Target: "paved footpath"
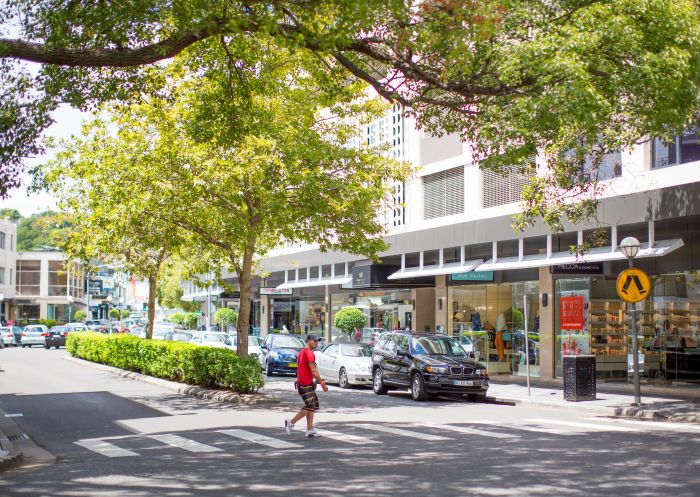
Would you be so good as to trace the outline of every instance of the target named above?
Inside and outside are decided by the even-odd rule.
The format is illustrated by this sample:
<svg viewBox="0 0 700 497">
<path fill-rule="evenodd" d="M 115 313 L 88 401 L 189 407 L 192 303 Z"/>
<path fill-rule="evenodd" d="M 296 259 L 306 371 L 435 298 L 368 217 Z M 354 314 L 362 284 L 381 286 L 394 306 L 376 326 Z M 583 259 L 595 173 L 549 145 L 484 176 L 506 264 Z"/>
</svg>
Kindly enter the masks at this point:
<svg viewBox="0 0 700 497">
<path fill-rule="evenodd" d="M 63 360 L 64 350 L 12 349 L 0 358 L 0 406 L 32 441 L 56 458 L 31 471 L 22 468 L 0 474 L 1 496 L 151 497 L 308 495 L 322 497 L 446 495 L 515 496 L 667 495 L 697 497 L 700 482 L 700 425 L 614 418 L 586 409 L 565 409 L 532 404 L 508 405 L 496 403 L 477 404 L 446 399 L 417 403 L 401 393 L 378 397 L 369 389 L 342 390 L 333 386 L 328 394 L 321 394 L 322 411 L 318 416 L 322 439 L 306 439 L 300 429 L 287 436 L 281 426 L 283 419 L 300 406 L 290 378 L 272 378 L 265 389 L 282 400 L 276 405 L 243 407 L 190 398 L 154 385 L 144 384 Z"/>
</svg>

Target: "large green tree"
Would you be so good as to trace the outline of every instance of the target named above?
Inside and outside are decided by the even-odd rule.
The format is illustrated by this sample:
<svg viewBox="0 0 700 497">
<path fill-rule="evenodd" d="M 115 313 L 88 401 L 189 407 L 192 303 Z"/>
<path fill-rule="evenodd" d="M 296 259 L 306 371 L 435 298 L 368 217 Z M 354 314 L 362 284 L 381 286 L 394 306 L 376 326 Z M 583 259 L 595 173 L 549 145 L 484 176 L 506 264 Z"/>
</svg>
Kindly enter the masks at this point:
<svg viewBox="0 0 700 497">
<path fill-rule="evenodd" d="M 179 309 L 188 312 L 200 311 L 201 306 L 201 302 L 182 300 L 184 292 L 181 284 L 187 274 L 186 262 L 182 260 L 174 259 L 167 264 L 163 268 L 157 287 L 158 304 L 164 308 L 173 309 Z"/>
<path fill-rule="evenodd" d="M 158 278 L 164 264 L 178 252 L 183 242 L 180 232 L 163 223 L 154 213 L 168 211 L 169 207 L 158 192 L 144 186 L 157 180 L 151 163 L 150 142 L 141 134 L 126 127 L 118 128 L 116 135 L 109 130 L 106 121 L 98 119 L 84 127 L 84 135 L 65 142 L 62 150 L 39 170 L 41 183 L 57 198 L 61 211 L 59 217 L 72 225 L 72 229 L 59 246 L 70 259 L 83 261 L 89 270 L 94 261 L 111 264 L 128 274 L 147 279 L 149 283 L 147 337 L 152 337 Z"/>
<path fill-rule="evenodd" d="M 335 76 L 333 69 L 320 64 L 312 55 L 278 47 L 268 37 L 244 35 L 242 40 L 210 40 L 205 50 L 184 53 L 172 66 L 167 95 L 172 96 L 112 111 L 122 145 L 106 145 L 92 144 L 129 168 L 132 162 L 147 164 L 149 171 L 142 176 L 139 187 L 167 207 L 150 211 L 149 220 L 169 231 L 188 234 L 189 268 L 191 276 L 211 274 L 216 278 L 229 271 L 236 275 L 242 299 L 238 319 L 238 354 L 246 357 L 252 295 L 251 286 L 258 258 L 284 243 L 315 243 L 323 250 L 342 250 L 374 257 L 386 247 L 381 236 L 385 229 L 376 214 L 387 198 L 386 182 L 405 178 L 409 168 L 385 157 L 381 149 L 371 150 L 366 145 L 349 146 L 360 141 L 362 126 L 386 110 L 386 106 L 375 99 L 365 99 L 365 84 L 327 85 L 328 79 Z"/>
<path fill-rule="evenodd" d="M 385 98 L 403 104 L 431 133 L 457 132 L 472 143 L 475 160 L 493 170 L 534 172 L 533 154 L 540 153 L 540 172 L 526 191 L 521 228 L 540 217 L 557 229 L 563 215 L 575 220 L 592 213 L 596 191 L 596 167 L 606 152 L 630 145 L 648 136 L 670 136 L 695 121 L 700 93 L 700 16 L 697 0 L 435 0 L 415 3 L 402 0 L 210 0 L 104 2 L 66 2 L 62 0 L 0 0 L 5 37 L 0 39 L 0 77 L 3 81 L 0 103 L 0 191 L 16 182 L 16 171 L 25 156 L 37 153 L 40 131 L 51 122 L 49 115 L 60 101 L 85 108 L 104 100 L 125 99 L 162 90 L 164 64 L 156 64 L 188 49 L 204 55 L 213 40 L 242 41 L 241 33 L 264 34 L 293 51 L 314 53 L 320 64 L 344 70 L 340 83 L 350 76 L 367 81 Z M 41 64 L 36 76 L 26 69 L 25 60 Z M 593 167 L 581 167 L 586 159 Z"/>
</svg>

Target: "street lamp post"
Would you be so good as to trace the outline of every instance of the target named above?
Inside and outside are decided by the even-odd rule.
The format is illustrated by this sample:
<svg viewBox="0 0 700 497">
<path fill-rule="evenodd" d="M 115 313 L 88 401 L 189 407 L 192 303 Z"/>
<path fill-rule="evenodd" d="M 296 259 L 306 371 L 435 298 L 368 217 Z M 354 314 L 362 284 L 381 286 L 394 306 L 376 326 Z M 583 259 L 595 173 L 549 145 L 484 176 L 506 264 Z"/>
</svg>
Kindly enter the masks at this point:
<svg viewBox="0 0 700 497">
<path fill-rule="evenodd" d="M 636 303 L 631 303 L 631 310 L 630 314 L 631 318 L 631 326 L 633 357 L 633 374 L 635 405 L 641 405 L 640 381 L 639 372 L 638 342 L 636 316 Z M 634 267 L 634 260 L 640 249 L 640 243 L 635 237 L 626 237 L 620 242 L 619 249 L 628 260 L 630 269 Z"/>
</svg>

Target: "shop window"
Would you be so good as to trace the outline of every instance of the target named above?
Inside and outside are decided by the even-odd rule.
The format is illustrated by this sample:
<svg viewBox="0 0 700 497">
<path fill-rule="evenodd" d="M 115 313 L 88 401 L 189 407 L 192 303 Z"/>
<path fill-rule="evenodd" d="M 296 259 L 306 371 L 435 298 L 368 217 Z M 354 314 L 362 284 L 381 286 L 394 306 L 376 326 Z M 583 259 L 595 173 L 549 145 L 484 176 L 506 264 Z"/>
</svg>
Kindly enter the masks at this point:
<svg viewBox="0 0 700 497">
<path fill-rule="evenodd" d="M 566 233 L 560 233 L 552 236 L 552 252 L 571 252 L 572 250 L 576 250 L 578 243 L 578 234 L 575 232 L 570 232 Z"/>
<path fill-rule="evenodd" d="M 327 265 L 323 265 L 322 268 L 322 277 L 325 278 L 330 278 L 331 276 L 331 265 L 329 264 Z"/>
<path fill-rule="evenodd" d="M 620 226 L 617 228 L 618 234 L 617 238 L 619 243 L 626 237 L 634 237 L 638 239 L 641 244 L 648 241 L 648 223 L 636 223 L 634 224 Z"/>
<path fill-rule="evenodd" d="M 424 211 L 424 219 L 431 219 L 463 213 L 464 211 L 464 166 L 455 168 L 428 175 L 422 177 L 423 189 Z"/>
<path fill-rule="evenodd" d="M 307 278 L 307 268 L 299 268 L 298 271 L 299 276 L 299 280 L 306 280 Z"/>
<path fill-rule="evenodd" d="M 420 263 L 420 256 L 419 252 L 412 252 L 414 253 L 409 253 L 405 254 L 405 267 L 409 268 L 410 267 L 419 267 Z"/>
<path fill-rule="evenodd" d="M 519 255 L 519 240 L 507 240 L 505 241 L 499 241 L 497 244 L 497 253 L 499 258 L 514 257 Z"/>
<path fill-rule="evenodd" d="M 1 267 L 0 268 L 0 284 L 4 284 L 5 276 L 5 269 Z"/>
<path fill-rule="evenodd" d="M 446 264 L 460 262 L 461 254 L 460 247 L 450 247 L 452 248 L 447 248 L 443 250 L 443 262 Z"/>
<path fill-rule="evenodd" d="M 310 273 L 310 277 L 312 280 L 317 279 L 318 279 L 319 275 L 319 267 L 317 266 L 313 266 L 309 268 Z"/>
<path fill-rule="evenodd" d="M 465 260 L 476 260 L 481 259 L 485 261 L 492 258 L 492 243 L 483 243 L 481 244 L 469 245 L 465 246 Z"/>
<path fill-rule="evenodd" d="M 0 249 L 4 249 L 5 247 L 5 241 L 6 235 L 4 232 L 0 231 Z"/>
<path fill-rule="evenodd" d="M 41 262 L 37 260 L 18 260 L 16 265 L 17 273 L 17 293 L 21 295 L 39 295 L 40 291 L 40 274 Z"/>
<path fill-rule="evenodd" d="M 335 265 L 335 273 L 336 277 L 339 277 L 344 275 L 345 273 L 345 264 L 343 263 L 338 263 L 336 264 Z"/>
<path fill-rule="evenodd" d="M 424 252 L 424 266 L 431 266 L 439 264 L 439 250 L 429 250 Z"/>
<path fill-rule="evenodd" d="M 287 281 L 294 281 L 296 276 L 294 268 L 286 271 Z"/>
<path fill-rule="evenodd" d="M 62 261 L 49 261 L 49 296 L 63 296 L 67 295 L 68 289 L 68 275 L 66 270 Z M 71 287 L 74 287 L 74 279 L 72 276 L 71 281 Z"/>
<path fill-rule="evenodd" d="M 700 142 L 697 129 L 693 129 L 685 133 L 675 137 L 670 141 L 666 141 L 658 139 L 653 139 L 652 152 L 652 168 L 656 169 L 700 160 Z"/>
<path fill-rule="evenodd" d="M 523 251 L 524 255 L 536 255 L 542 253 L 546 253 L 547 240 L 547 236 L 538 236 L 536 237 L 532 237 L 524 238 L 523 243 Z"/>
</svg>

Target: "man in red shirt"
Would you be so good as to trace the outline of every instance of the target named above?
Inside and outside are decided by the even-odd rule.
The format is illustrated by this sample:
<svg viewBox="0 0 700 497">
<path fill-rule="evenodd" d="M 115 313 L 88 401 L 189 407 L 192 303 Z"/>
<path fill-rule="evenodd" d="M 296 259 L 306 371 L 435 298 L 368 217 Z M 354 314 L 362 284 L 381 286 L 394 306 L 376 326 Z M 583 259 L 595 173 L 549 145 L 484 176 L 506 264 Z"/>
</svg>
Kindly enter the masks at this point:
<svg viewBox="0 0 700 497">
<path fill-rule="evenodd" d="M 301 350 L 298 355 L 297 366 L 297 379 L 296 386 L 299 394 L 304 402 L 304 406 L 292 420 L 285 420 L 285 429 L 288 435 L 291 435 L 294 424 L 306 416 L 307 429 L 305 433 L 306 438 L 321 436 L 316 431 L 313 424 L 315 412 L 319 410 L 319 401 L 315 391 L 316 387 L 315 379 L 326 393 L 328 388 L 324 380 L 320 376 L 316 364 L 314 350 L 317 346 L 318 342 L 318 337 L 313 334 L 309 334 L 306 339 L 306 347 Z"/>
</svg>

